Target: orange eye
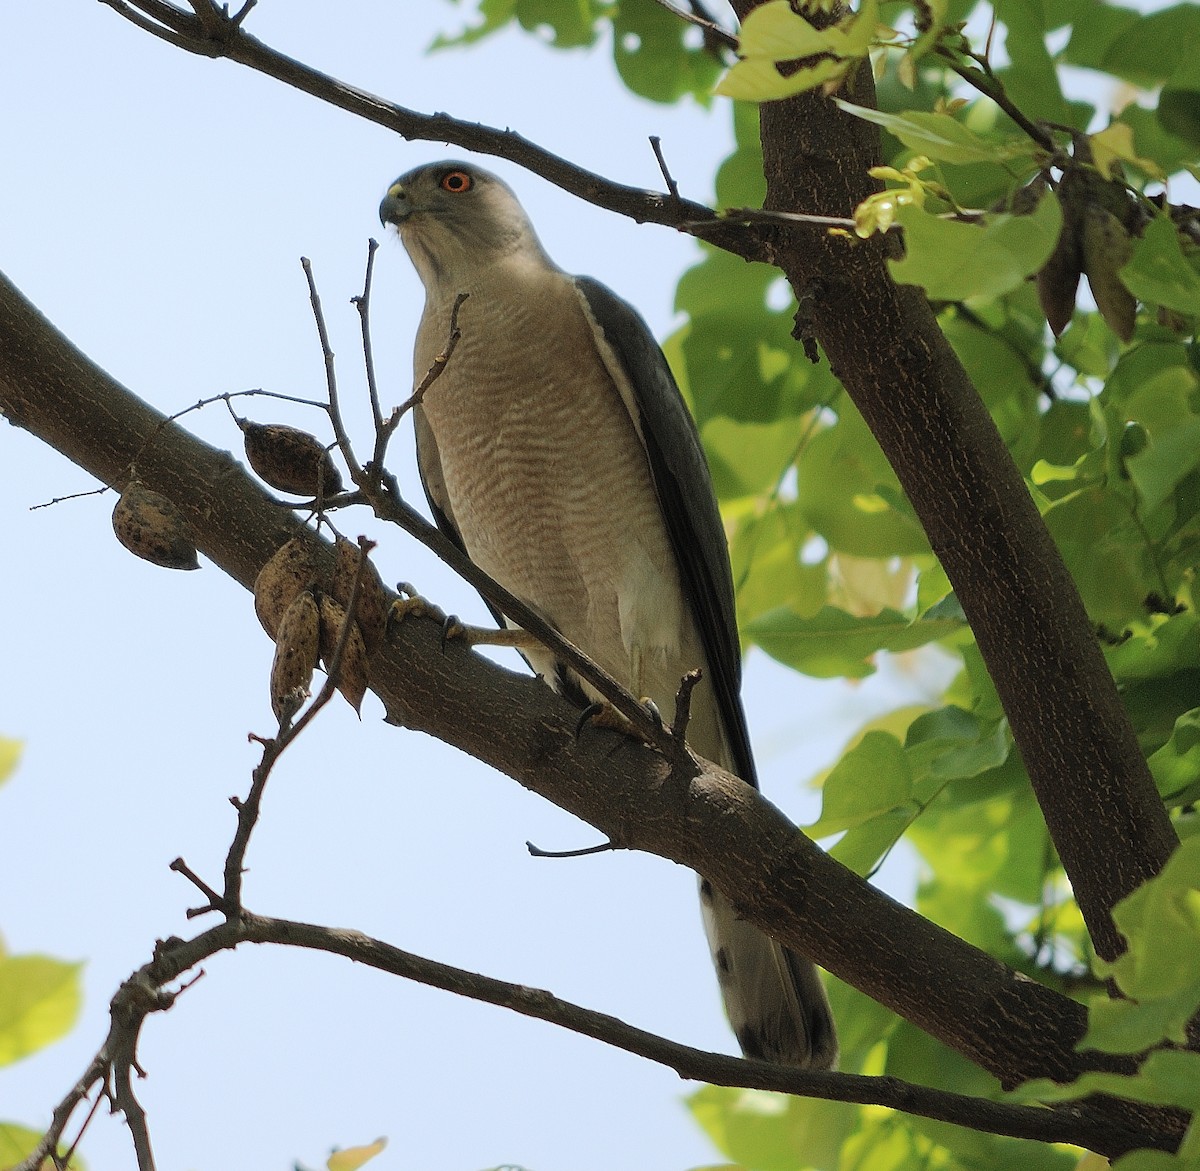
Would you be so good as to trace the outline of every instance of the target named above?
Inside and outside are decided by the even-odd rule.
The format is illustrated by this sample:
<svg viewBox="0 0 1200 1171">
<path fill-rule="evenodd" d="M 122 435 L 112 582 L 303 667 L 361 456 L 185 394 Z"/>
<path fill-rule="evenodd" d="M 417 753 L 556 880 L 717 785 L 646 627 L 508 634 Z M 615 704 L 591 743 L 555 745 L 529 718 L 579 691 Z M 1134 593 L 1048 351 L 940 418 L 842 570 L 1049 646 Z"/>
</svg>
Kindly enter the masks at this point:
<svg viewBox="0 0 1200 1171">
<path fill-rule="evenodd" d="M 473 180 L 469 173 L 462 170 L 453 170 L 445 174 L 440 181 L 440 185 L 443 190 L 453 194 L 465 193 L 473 187 Z"/>
</svg>

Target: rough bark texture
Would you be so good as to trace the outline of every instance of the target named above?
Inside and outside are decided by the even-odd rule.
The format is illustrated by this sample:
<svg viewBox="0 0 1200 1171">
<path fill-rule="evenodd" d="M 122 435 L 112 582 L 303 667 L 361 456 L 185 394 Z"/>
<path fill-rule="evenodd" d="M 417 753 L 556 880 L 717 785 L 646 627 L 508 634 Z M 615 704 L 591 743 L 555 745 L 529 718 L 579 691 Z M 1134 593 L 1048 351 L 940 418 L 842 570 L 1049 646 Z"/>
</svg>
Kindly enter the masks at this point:
<svg viewBox="0 0 1200 1171">
<path fill-rule="evenodd" d="M 506 671 L 454 643 L 443 651 L 440 623 L 409 619 L 371 661 L 372 687 L 403 722 L 455 745 L 597 827 L 620 845 L 652 852 L 693 868 L 728 893 L 754 922 L 958 1050 L 1009 1085 L 1037 1076 L 1066 1081 L 1091 1068 L 1129 1069 L 1129 1061 L 1074 1050 L 1085 1028 L 1084 1007 L 1012 971 L 892 900 L 830 859 L 757 792 L 712 766 L 690 780 L 678 780 L 663 757 L 638 742 L 600 729 L 575 738 L 576 710 L 538 681 Z M 170 423 L 91 363 L 0 277 L 0 406 L 6 415 L 109 484 L 122 483 L 134 458 L 146 486 L 169 496 L 190 520 L 201 552 L 247 588 L 281 541 L 301 527 L 264 494 L 227 452 L 216 451 Z M 1110 1154 L 1134 1145 L 1172 1146 L 1181 1133 L 1179 1119 L 1110 1100 L 1094 1106 L 1098 1149 Z"/>
<path fill-rule="evenodd" d="M 1113 905 L 1159 871 L 1178 842 L 1076 589 L 994 424 L 918 288 L 895 286 L 886 267 L 886 245 L 779 228 L 774 257 L 794 288 L 812 333 L 887 456 L 954 587 L 996 686 L 1049 828 L 1099 955 L 1112 960 L 1125 949 L 1110 916 Z M 818 93 L 762 105 L 761 126 L 769 209 L 844 216 L 875 189 L 866 169 L 879 161 L 877 128 L 842 112 Z M 851 100 L 873 105 L 869 73 L 861 69 Z"/>
</svg>

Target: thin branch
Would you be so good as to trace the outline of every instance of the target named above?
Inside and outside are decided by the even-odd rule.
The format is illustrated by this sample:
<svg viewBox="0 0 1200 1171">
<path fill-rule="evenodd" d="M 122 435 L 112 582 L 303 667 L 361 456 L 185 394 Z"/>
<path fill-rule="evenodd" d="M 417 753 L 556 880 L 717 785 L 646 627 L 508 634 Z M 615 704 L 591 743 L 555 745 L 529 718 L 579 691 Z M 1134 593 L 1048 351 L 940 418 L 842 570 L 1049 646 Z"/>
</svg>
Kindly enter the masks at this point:
<svg viewBox="0 0 1200 1171">
<path fill-rule="evenodd" d="M 896 1078 L 798 1070 L 773 1063 L 723 1055 L 693 1048 L 631 1025 L 612 1016 L 565 1001 L 548 992 L 474 973 L 405 951 L 359 932 L 246 913 L 187 940 L 174 940 L 159 947 L 154 960 L 133 975 L 118 994 L 129 1000 L 131 990 L 160 988 L 218 953 L 248 943 L 298 947 L 339 956 L 390 974 L 541 1020 L 675 1070 L 681 1078 L 717 1085 L 765 1090 L 820 1099 L 885 1107 L 994 1134 L 1047 1142 L 1067 1142 L 1111 1155 L 1154 1141 L 1154 1136 L 1135 1135 L 1110 1120 L 1079 1116 L 1070 1104 L 1057 1109 L 1008 1104 L 913 1084 Z M 143 992 L 133 998 L 138 1008 L 126 1029 L 116 1035 L 117 1046 L 107 1043 L 88 1070 L 104 1064 L 106 1053 L 135 1043 L 138 1030 L 148 1013 L 170 1007 L 172 995 L 159 993 L 148 999 Z M 33 1171 L 38 1163 L 29 1161 L 16 1171 Z M 1159 1134 L 1158 1145 L 1165 1149 L 1170 1142 Z"/>
<path fill-rule="evenodd" d="M 591 846 L 567 850 L 555 851 L 547 850 L 537 846 L 532 841 L 526 841 L 526 847 L 530 856 L 539 858 L 554 859 L 567 859 L 588 856 L 615 851 L 622 848 L 611 841 L 607 841 Z"/>
<path fill-rule="evenodd" d="M 368 250 L 363 291 L 360 295 L 351 299 L 360 316 L 365 372 L 373 421 L 377 436 L 377 446 L 373 459 L 377 467 L 382 465 L 383 455 L 378 446 L 380 432 L 384 425 L 378 390 L 370 328 L 370 298 L 373 278 L 374 262 L 379 245 L 373 237 L 368 240 Z"/>
<path fill-rule="evenodd" d="M 1047 131 L 1027 117 L 1010 99 L 1002 83 L 992 75 L 985 59 L 979 59 L 983 67 L 965 65 L 953 51 L 941 45 L 935 47 L 935 53 L 950 69 L 995 103 L 1033 141 L 1051 154 L 1057 154 L 1058 145 Z"/>
<path fill-rule="evenodd" d="M 323 357 L 329 406 L 328 411 L 340 451 L 347 464 L 352 480 L 357 484 L 363 477 L 363 471 L 356 458 L 341 414 L 336 377 L 335 356 L 330 343 L 320 298 L 316 285 L 311 262 L 307 257 L 302 257 L 300 262 L 306 278 L 311 304 Z"/>
<path fill-rule="evenodd" d="M 738 38 L 717 24 L 707 13 L 698 0 L 690 0 L 692 11 L 688 12 L 678 8 L 668 0 L 655 0 L 660 6 L 680 19 L 701 28 L 705 34 L 706 43 L 717 42 L 723 47 L 736 52 L 739 47 Z"/>
<path fill-rule="evenodd" d="M 101 2 L 138 27 L 173 46 L 189 52 L 210 56 L 219 55 L 213 52 L 205 53 L 195 45 L 189 37 L 180 34 L 148 18 L 124 0 L 101 0 Z"/>
<path fill-rule="evenodd" d="M 674 199 L 679 199 L 679 192 L 678 183 L 673 177 L 666 162 L 662 149 L 661 138 L 656 135 L 650 135 L 649 141 L 670 196 Z"/>
<path fill-rule="evenodd" d="M 397 133 L 409 141 L 446 142 L 473 152 L 507 159 L 588 202 L 641 223 L 656 223 L 695 235 L 748 259 L 768 259 L 769 246 L 753 229 L 721 222 L 712 209 L 696 202 L 618 183 L 574 164 L 514 132 L 457 119 L 445 114 L 426 115 L 386 100 L 309 67 L 268 46 L 240 28 L 225 24 L 220 41 L 210 38 L 197 17 L 164 0 L 105 0 L 116 12 L 141 27 L 135 9 L 178 34 L 177 47 L 206 56 L 223 56 Z"/>
</svg>

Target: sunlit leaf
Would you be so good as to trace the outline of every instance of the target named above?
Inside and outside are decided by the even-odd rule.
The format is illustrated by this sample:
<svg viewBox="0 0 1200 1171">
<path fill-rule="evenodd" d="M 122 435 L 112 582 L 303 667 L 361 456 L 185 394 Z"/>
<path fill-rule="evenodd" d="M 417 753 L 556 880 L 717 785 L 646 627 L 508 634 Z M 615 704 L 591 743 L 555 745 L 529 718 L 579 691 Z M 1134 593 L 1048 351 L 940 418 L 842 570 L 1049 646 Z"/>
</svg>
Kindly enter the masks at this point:
<svg viewBox="0 0 1200 1171">
<path fill-rule="evenodd" d="M 979 136 L 958 120 L 946 113 L 912 111 L 896 114 L 856 105 L 845 100 L 835 99 L 837 106 L 845 112 L 884 127 L 907 147 L 939 162 L 956 163 L 991 162 L 1033 159 L 1034 147 L 1028 140 L 1013 139 L 1002 142 L 994 142 Z"/>
<path fill-rule="evenodd" d="M 11 1063 L 50 1044 L 65 1034 L 75 1022 L 81 1005 L 81 964 L 65 963 L 39 954 L 0 957 L 0 1066 Z"/>
<path fill-rule="evenodd" d="M 22 750 L 22 743 L 17 740 L 0 737 L 0 784 L 7 780 L 15 770 L 20 758 Z"/>
<path fill-rule="evenodd" d="M 1062 214 L 1056 197 L 1046 195 L 1031 215 L 1019 216 L 1002 213 L 986 216 L 983 226 L 940 219 L 914 207 L 901 208 L 898 217 L 905 230 L 906 257 L 890 263 L 894 278 L 901 283 L 922 285 L 930 298 L 941 300 L 962 301 L 974 298 L 995 298 L 1013 290 L 1044 265 L 1053 250 L 1061 228 Z"/>
<path fill-rule="evenodd" d="M 1177 229 L 1167 217 L 1159 216 L 1152 221 L 1139 241 L 1135 241 L 1133 257 L 1120 271 L 1121 279 L 1135 296 L 1142 301 L 1162 305 L 1188 315 L 1200 316 L 1200 273 L 1184 254 Z"/>
<path fill-rule="evenodd" d="M 368 1162 L 384 1150 L 387 1144 L 387 1139 L 382 1137 L 367 1145 L 341 1149 L 333 1153 L 327 1161 L 327 1171 L 355 1171 Z"/>
<path fill-rule="evenodd" d="M 772 656 L 805 673 L 821 677 L 844 675 L 861 678 L 874 670 L 867 660 L 879 651 L 904 652 L 957 632 L 964 625 L 958 620 L 909 620 L 896 611 L 886 610 L 873 616 L 859 617 L 832 607 L 826 607 L 809 618 L 781 608 L 748 622 L 743 634 Z"/>
</svg>

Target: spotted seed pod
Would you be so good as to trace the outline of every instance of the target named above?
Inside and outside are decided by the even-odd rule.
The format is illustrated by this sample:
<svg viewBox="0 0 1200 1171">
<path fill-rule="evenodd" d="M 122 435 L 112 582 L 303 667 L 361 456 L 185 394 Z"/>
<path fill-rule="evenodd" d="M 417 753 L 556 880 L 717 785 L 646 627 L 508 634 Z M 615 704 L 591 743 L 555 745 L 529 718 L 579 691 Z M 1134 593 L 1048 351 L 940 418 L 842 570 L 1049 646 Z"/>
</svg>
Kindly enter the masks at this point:
<svg viewBox="0 0 1200 1171">
<path fill-rule="evenodd" d="M 280 623 L 270 678 L 270 689 L 272 708 L 277 718 L 281 720 L 292 718 L 309 694 L 309 690 L 319 651 L 320 613 L 312 591 L 306 590 L 296 596 L 286 610 Z"/>
<path fill-rule="evenodd" d="M 355 616 L 368 653 L 372 653 L 385 638 L 388 610 L 388 602 L 382 581 L 372 561 L 368 557 L 363 573 L 355 608 Z M 339 536 L 335 547 L 336 561 L 330 591 L 334 599 L 344 607 L 348 607 L 361 556 L 359 545 Z"/>
<path fill-rule="evenodd" d="M 1100 313 L 1106 323 L 1123 342 L 1128 343 L 1132 338 L 1136 321 L 1137 301 L 1120 280 L 1119 271 L 1132 257 L 1133 247 L 1129 234 L 1121 220 L 1106 208 L 1093 204 L 1084 210 L 1082 234 L 1083 269 Z"/>
<path fill-rule="evenodd" d="M 1063 222 L 1055 249 L 1036 277 L 1036 282 L 1040 305 L 1055 336 L 1060 336 L 1072 319 L 1083 265 L 1080 235 L 1080 217 L 1070 189 L 1065 181 L 1060 191 L 1060 200 L 1063 212 Z"/>
<path fill-rule="evenodd" d="M 282 424 L 260 424 L 239 418 L 238 425 L 243 432 L 245 452 L 251 467 L 267 484 L 279 491 L 310 497 L 337 495 L 343 488 L 341 476 L 329 453 L 316 437 L 302 430 Z"/>
<path fill-rule="evenodd" d="M 187 522 L 174 504 L 164 496 L 148 489 L 139 480 L 129 480 L 116 505 L 112 517 L 114 532 L 120 542 L 135 555 L 162 567 L 184 570 L 199 569 L 196 548 Z"/>
<path fill-rule="evenodd" d="M 258 573 L 254 585 L 254 600 L 256 613 L 264 629 L 273 640 L 276 636 L 284 613 L 298 594 L 319 579 L 318 565 L 310 541 L 296 536 L 284 543 Z"/>
<path fill-rule="evenodd" d="M 368 685 L 367 650 L 360 630 L 356 622 L 351 628 L 337 674 L 336 687 L 358 713 Z M 346 609 L 329 595 L 322 595 L 320 603 L 320 652 L 323 665 L 329 670 L 335 654 L 347 616 Z"/>
</svg>

